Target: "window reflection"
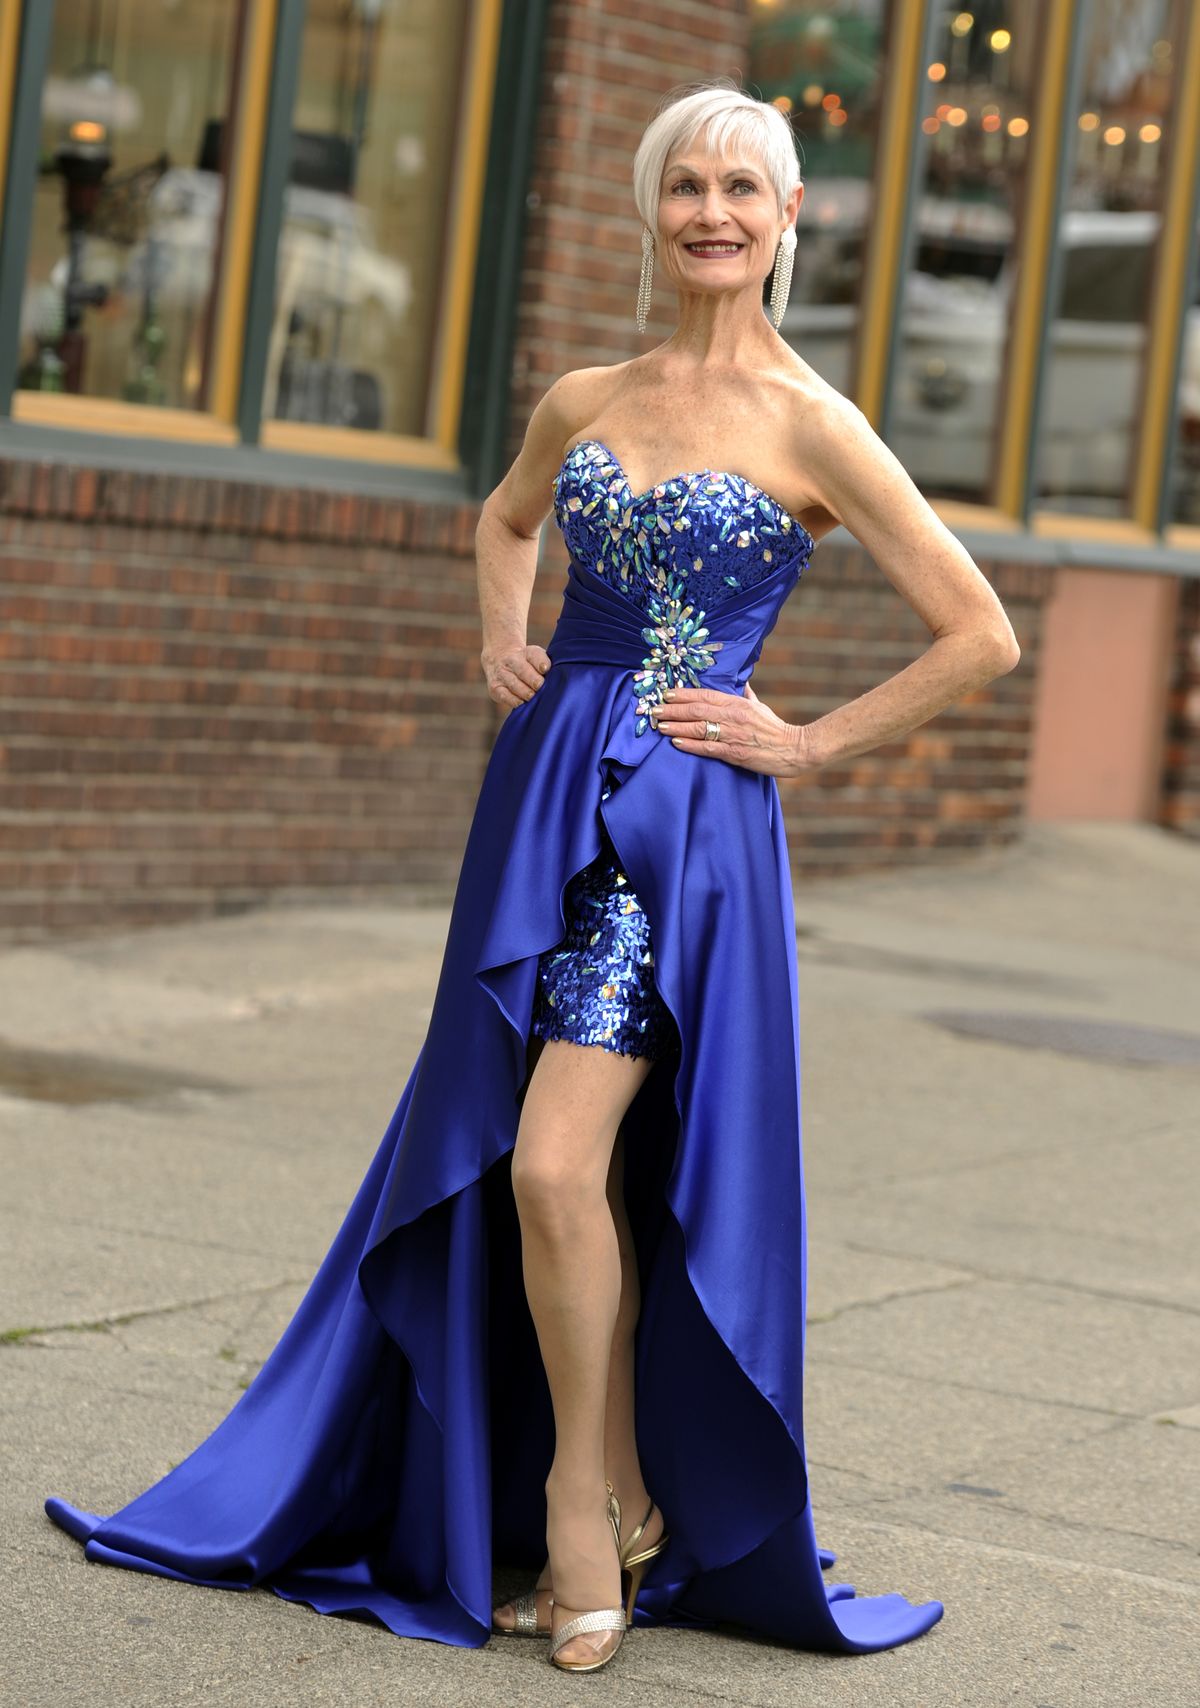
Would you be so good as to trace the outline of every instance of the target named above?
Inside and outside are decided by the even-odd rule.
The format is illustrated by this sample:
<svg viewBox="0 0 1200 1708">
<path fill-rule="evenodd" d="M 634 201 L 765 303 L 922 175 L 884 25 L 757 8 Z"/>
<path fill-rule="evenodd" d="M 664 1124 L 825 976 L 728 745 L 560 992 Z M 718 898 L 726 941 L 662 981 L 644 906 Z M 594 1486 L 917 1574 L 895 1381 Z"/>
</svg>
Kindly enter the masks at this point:
<svg viewBox="0 0 1200 1708">
<path fill-rule="evenodd" d="M 1191 305 L 1186 312 L 1181 354 L 1181 369 L 1179 377 L 1178 416 L 1172 494 L 1172 518 L 1175 522 L 1200 525 L 1200 271 L 1198 271 Z"/>
<path fill-rule="evenodd" d="M 276 271 L 276 301 L 264 396 L 265 417 L 424 436 L 444 269 L 443 253 L 456 125 L 459 117 L 458 77 L 471 0 L 308 0 L 294 122 L 294 151 Z"/>
<path fill-rule="evenodd" d="M 183 0 L 169 7 L 156 0 L 56 0 L 48 75 L 43 89 L 39 171 L 20 324 L 17 388 L 194 409 L 204 405 L 205 344 L 224 197 L 219 154 L 229 102 L 240 0 Z"/>
<path fill-rule="evenodd" d="M 881 49 L 886 17 L 885 0 L 833 0 L 817 9 L 803 0 L 781 0 L 769 5 L 752 5 L 748 85 L 789 114 L 801 145 L 805 193 L 797 223 L 798 240 L 789 301 L 779 333 L 832 385 L 845 392 L 852 386 L 851 355 L 857 326 L 865 231 L 868 219 L 882 89 Z"/>
<path fill-rule="evenodd" d="M 983 502 L 990 496 L 1014 276 L 1015 235 L 1029 142 L 1032 90 L 1038 67 L 1043 6 L 1038 0 L 978 0 L 971 8 L 939 7 L 941 19 L 926 74 L 921 123 L 925 139 L 925 167 L 914 210 L 914 254 L 903 295 L 888 441 L 925 493 Z"/>
<path fill-rule="evenodd" d="M 1146 338 L 1145 321 L 1151 273 L 1158 236 L 1178 32 L 1183 6 L 1163 0 L 1094 0 L 1085 32 L 1085 71 L 1081 107 L 1072 117 L 1072 158 L 1067 205 L 1061 228 L 1061 288 L 1049 334 L 1047 381 L 1037 463 L 1037 495 L 1043 508 L 1106 514 L 1126 514 Z"/>
</svg>

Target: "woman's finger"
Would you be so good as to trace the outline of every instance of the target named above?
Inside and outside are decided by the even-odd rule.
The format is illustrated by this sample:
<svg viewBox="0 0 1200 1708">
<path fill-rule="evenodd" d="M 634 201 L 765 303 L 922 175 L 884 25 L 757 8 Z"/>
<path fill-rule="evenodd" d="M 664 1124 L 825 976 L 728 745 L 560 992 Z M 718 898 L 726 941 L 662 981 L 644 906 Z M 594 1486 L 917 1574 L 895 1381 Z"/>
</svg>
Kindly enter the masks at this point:
<svg viewBox="0 0 1200 1708">
<path fill-rule="evenodd" d="M 521 660 L 505 667 L 512 683 L 505 684 L 512 687 L 514 691 L 519 693 L 523 689 L 535 691 L 540 687 L 543 680 L 543 674 L 532 661 Z"/>
</svg>

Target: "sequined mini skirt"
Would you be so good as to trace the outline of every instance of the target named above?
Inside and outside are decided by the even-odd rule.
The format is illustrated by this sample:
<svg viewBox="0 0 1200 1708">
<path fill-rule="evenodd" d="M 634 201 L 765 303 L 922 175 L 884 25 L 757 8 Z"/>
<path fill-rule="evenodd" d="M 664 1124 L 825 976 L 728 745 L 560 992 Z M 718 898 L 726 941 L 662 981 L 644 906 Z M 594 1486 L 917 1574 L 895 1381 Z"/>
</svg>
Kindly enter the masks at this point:
<svg viewBox="0 0 1200 1708">
<path fill-rule="evenodd" d="M 661 1059 L 675 1054 L 679 1033 L 654 981 L 654 953 L 648 919 L 601 821 L 601 847 L 596 859 L 571 878 L 564 892 L 565 935 L 557 945 L 539 956 L 531 1029 L 537 1036 L 599 1046 L 627 1055 Z"/>
</svg>

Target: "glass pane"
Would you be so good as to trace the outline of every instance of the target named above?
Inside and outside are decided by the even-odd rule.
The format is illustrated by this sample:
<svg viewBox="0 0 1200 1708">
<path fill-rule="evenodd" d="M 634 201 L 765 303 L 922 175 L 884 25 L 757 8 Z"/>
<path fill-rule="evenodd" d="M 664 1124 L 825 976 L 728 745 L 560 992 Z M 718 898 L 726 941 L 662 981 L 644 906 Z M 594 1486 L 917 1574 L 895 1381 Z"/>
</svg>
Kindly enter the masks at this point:
<svg viewBox="0 0 1200 1708">
<path fill-rule="evenodd" d="M 1171 519 L 1177 522 L 1200 526 L 1200 264 L 1198 264 L 1193 289 L 1193 298 L 1184 321 L 1178 403 L 1178 426 L 1176 440 Z"/>
<path fill-rule="evenodd" d="M 420 436 L 427 435 L 431 365 L 443 292 L 451 166 L 460 113 L 457 83 L 471 0 L 308 0 L 295 115 L 295 144 L 276 274 L 276 302 L 264 396 L 264 417 Z"/>
<path fill-rule="evenodd" d="M 789 301 L 779 329 L 782 337 L 830 384 L 847 394 L 852 384 L 851 359 L 857 328 L 863 257 L 883 84 L 882 47 L 887 11 L 886 0 L 833 0 L 816 9 L 806 0 L 753 5 L 746 88 L 779 105 L 790 116 L 800 142 L 805 192 L 797 223 L 797 245 Z"/>
<path fill-rule="evenodd" d="M 41 155 L 22 308 L 17 387 L 195 410 L 204 406 L 208 320 L 225 197 L 220 157 L 242 0 L 107 0 L 56 0 L 49 67 L 42 96 Z"/>
<path fill-rule="evenodd" d="M 1028 151 L 1032 92 L 1041 56 L 1042 0 L 980 0 L 972 9 L 939 6 L 940 21 L 925 79 L 921 124 L 926 140 L 924 175 L 916 200 L 913 261 L 904 286 L 888 441 L 919 486 L 929 494 L 985 503 L 990 497 L 1014 277 L 1013 254 Z"/>
<path fill-rule="evenodd" d="M 1085 32 L 1083 93 L 1079 110 L 1070 116 L 1072 153 L 1067 203 L 1060 232 L 1061 284 L 1047 350 L 1046 386 L 1036 468 L 1035 496 L 1041 508 L 1110 515 L 1126 515 L 1146 341 L 1146 311 L 1160 219 L 1177 35 L 1183 9 L 1169 0 L 1094 0 Z"/>
</svg>

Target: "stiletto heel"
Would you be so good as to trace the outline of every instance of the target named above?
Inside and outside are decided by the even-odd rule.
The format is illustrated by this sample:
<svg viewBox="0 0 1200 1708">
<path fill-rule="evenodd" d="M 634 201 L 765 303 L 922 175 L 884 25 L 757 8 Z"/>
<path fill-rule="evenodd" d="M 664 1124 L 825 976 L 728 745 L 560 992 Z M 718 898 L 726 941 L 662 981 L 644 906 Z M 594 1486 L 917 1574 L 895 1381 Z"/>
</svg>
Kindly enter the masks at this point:
<svg viewBox="0 0 1200 1708">
<path fill-rule="evenodd" d="M 652 1516 L 655 1504 L 652 1498 L 645 1515 L 631 1535 L 622 1554 L 622 1586 L 627 1626 L 632 1626 L 634 1605 L 646 1570 L 651 1561 L 661 1554 L 669 1540 L 666 1530 L 653 1545 L 641 1550 L 637 1550 L 637 1544 Z"/>
<path fill-rule="evenodd" d="M 641 1551 L 637 1551 L 637 1544 L 654 1512 L 655 1504 L 652 1498 L 644 1517 L 636 1527 L 624 1546 L 621 1557 L 622 1600 L 625 1605 L 627 1626 L 632 1626 L 634 1605 L 647 1565 L 662 1552 L 670 1538 L 665 1530 L 655 1544 Z M 544 1637 L 549 1634 L 547 1627 L 538 1623 L 536 1596 L 538 1592 L 536 1588 L 510 1599 L 515 1611 L 515 1623 L 511 1626 L 497 1625 L 493 1619 L 491 1629 L 496 1634 Z M 640 1567 L 634 1577 L 633 1567 Z"/>
<path fill-rule="evenodd" d="M 624 1606 L 584 1611 L 567 1622 L 551 1639 L 549 1655 L 550 1662 L 563 1670 L 580 1671 L 595 1670 L 609 1662 L 616 1653 L 624 1639 L 627 1623 Z M 597 1660 L 588 1662 L 570 1661 L 559 1658 L 558 1652 L 571 1638 L 597 1630 L 613 1630 L 619 1633 L 617 1640 L 609 1651 Z M 621 1559 L 620 1526 L 620 1505 L 611 1484 L 606 1481 L 608 1496 L 607 1514 L 612 1528 L 619 1563 Z"/>
</svg>

